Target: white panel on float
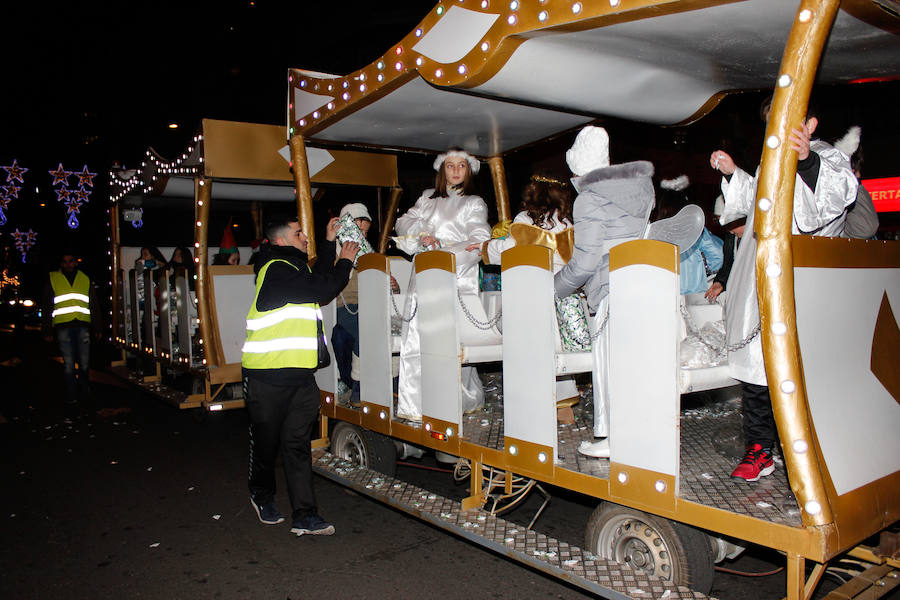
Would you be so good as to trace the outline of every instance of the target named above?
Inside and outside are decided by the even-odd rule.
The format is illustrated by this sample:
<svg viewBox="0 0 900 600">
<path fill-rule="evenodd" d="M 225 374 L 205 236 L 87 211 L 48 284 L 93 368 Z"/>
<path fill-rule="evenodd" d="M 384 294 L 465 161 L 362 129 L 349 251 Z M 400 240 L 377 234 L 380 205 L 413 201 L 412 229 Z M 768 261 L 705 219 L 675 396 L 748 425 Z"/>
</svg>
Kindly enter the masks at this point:
<svg viewBox="0 0 900 600">
<path fill-rule="evenodd" d="M 320 107 L 335 99 L 333 96 L 311 93 L 295 87 L 294 90 L 294 114 L 298 119 Z"/>
<path fill-rule="evenodd" d="M 553 281 L 553 274 L 547 269 L 529 265 L 521 265 L 504 270 L 502 275 L 503 371 L 504 436 L 553 448 L 555 461 L 557 452 L 556 371 L 556 326 Z"/>
<path fill-rule="evenodd" d="M 315 370 L 315 377 L 316 383 L 320 390 L 326 392 L 336 395 L 337 391 L 337 383 L 339 374 L 332 344 L 331 333 L 336 322 L 336 301 L 332 300 L 328 305 L 321 307 L 323 318 L 323 329 L 326 340 L 329 353 L 331 358 L 329 366 Z"/>
<path fill-rule="evenodd" d="M 841 495 L 900 470 L 900 404 L 873 375 L 870 364 L 874 331 L 883 296 L 887 295 L 895 316 L 900 315 L 900 271 L 894 269 L 804 268 L 795 268 L 795 293 L 798 332 L 809 407 L 817 438 L 837 494 Z M 784 445 L 791 441 L 782 439 Z"/>
<path fill-rule="evenodd" d="M 359 282 L 359 300 L 358 309 L 360 352 L 360 383 L 361 401 L 387 407 L 393 415 L 391 364 L 391 311 L 389 275 L 377 269 L 368 269 L 358 273 Z"/>
<path fill-rule="evenodd" d="M 255 294 L 255 277 L 253 273 L 236 275 L 228 275 L 216 273 L 212 274 L 215 299 L 218 330 L 225 359 L 225 364 L 241 363 L 242 348 L 246 338 L 246 324 L 247 316 Z"/>
<path fill-rule="evenodd" d="M 459 425 L 462 419 L 461 388 L 459 357 L 459 345 L 456 322 L 456 273 L 436 268 L 415 273 L 417 314 L 420 338 L 421 360 L 422 415 Z"/>
<path fill-rule="evenodd" d="M 332 154 L 324 149 L 310 147 L 306 147 L 307 162 L 310 179 L 317 174 L 323 169 L 335 160 Z M 289 144 L 278 150 L 278 154 L 288 163 L 292 161 Z M 293 189 L 289 188 L 291 192 L 293 195 Z"/>
<path fill-rule="evenodd" d="M 680 295 L 678 274 L 658 267 L 642 264 L 634 264 L 610 272 L 609 360 L 610 434 L 611 461 L 674 476 L 678 482 L 679 464 L 680 409 L 678 340 L 680 316 L 678 310 Z"/>
<path fill-rule="evenodd" d="M 446 64 L 461 60 L 480 41 L 500 15 L 476 12 L 456 6 L 452 6 L 447 12 L 423 38 L 413 46 L 413 50 L 434 61 Z"/>
</svg>

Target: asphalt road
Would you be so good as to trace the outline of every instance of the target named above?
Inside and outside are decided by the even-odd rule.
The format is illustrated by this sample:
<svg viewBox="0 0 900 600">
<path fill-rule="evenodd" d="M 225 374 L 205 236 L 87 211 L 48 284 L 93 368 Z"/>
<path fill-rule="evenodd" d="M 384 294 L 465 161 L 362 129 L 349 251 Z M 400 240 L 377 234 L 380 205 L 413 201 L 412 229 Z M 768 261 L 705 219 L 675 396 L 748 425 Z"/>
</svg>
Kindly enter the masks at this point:
<svg viewBox="0 0 900 600">
<path fill-rule="evenodd" d="M 61 365 L 50 357 L 50 347 L 30 333 L 16 342 L 8 332 L 0 334 L 0 383 L 2 390 L 0 501 L 0 599 L 135 598 L 160 599 L 201 598 L 246 599 L 377 598 L 593 598 L 589 594 L 478 547 L 319 477 L 315 480 L 321 514 L 336 525 L 335 537 L 294 537 L 287 524 L 263 526 L 250 509 L 246 487 L 247 449 L 247 417 L 243 410 L 212 414 L 199 421 L 196 412 L 181 412 L 97 370 L 93 373 L 95 406 L 76 418 L 65 420 L 61 404 Z M 579 546 L 593 505 L 590 500 L 553 489 L 554 497 L 534 528 Z M 713 596 L 740 599 L 781 598 L 784 592 L 784 571 L 767 577 L 742 577 L 717 572 Z M 401 465 L 397 475 L 441 494 L 461 498 L 467 490 L 453 483 L 450 474 Z M 762 549 L 753 549 L 726 568 L 758 573 L 776 569 L 785 563 L 778 554 Z M 535 496 L 507 517 L 527 525 L 540 503 Z M 282 512 L 290 510 L 285 493 L 277 497 Z M 419 466 L 441 467 L 428 457 Z M 827 578 L 822 591 L 834 588 Z"/>
</svg>

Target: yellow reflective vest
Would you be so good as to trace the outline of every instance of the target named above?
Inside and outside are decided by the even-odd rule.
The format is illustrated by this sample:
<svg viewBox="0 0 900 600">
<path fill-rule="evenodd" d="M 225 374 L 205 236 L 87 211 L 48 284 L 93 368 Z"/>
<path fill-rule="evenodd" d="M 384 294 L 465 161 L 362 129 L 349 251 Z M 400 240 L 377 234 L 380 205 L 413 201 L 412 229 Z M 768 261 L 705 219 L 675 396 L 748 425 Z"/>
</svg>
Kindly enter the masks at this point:
<svg viewBox="0 0 900 600">
<path fill-rule="evenodd" d="M 257 302 L 268 268 L 275 262 L 283 262 L 296 269 L 288 260 L 274 259 L 266 263 L 257 275 L 255 296 L 247 317 L 247 336 L 242 351 L 242 366 L 247 369 L 316 368 L 318 363 L 318 323 L 323 318 L 318 303 L 286 304 L 273 310 L 257 311 Z"/>
<path fill-rule="evenodd" d="M 51 312 L 53 326 L 77 320 L 90 324 L 91 318 L 89 303 L 90 287 L 90 279 L 82 272 L 78 270 L 72 284 L 60 270 L 49 273 L 51 287 L 54 295 L 52 313 Z"/>
</svg>

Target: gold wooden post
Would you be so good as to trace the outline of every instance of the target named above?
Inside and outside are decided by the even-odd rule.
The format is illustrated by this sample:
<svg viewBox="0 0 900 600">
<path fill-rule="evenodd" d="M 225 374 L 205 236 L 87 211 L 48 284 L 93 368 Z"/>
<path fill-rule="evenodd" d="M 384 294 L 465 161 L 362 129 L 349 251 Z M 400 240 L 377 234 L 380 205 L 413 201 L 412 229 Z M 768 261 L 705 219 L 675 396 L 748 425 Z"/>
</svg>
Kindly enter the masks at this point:
<svg viewBox="0 0 900 600">
<path fill-rule="evenodd" d="M 396 187 L 391 189 L 391 194 L 387 210 L 385 214 L 382 228 L 378 245 L 378 252 L 384 254 L 386 251 L 391 232 L 393 229 L 399 204 L 399 200 L 402 193 L 402 188 Z"/>
<path fill-rule="evenodd" d="M 761 339 L 769 389 L 791 487 L 799 504 L 804 526 L 831 524 L 834 519 L 827 495 L 811 429 L 797 333 L 791 234 L 794 188 L 798 158 L 789 141 L 790 131 L 804 121 L 817 66 L 841 0 L 802 0 L 784 50 L 764 143 L 758 181 L 754 228 L 757 235 L 756 276 L 761 322 Z M 790 569 L 792 563 L 789 557 L 789 597 L 793 597 Z M 803 575 L 801 565 L 799 573 L 801 591 Z"/>
<path fill-rule="evenodd" d="M 296 191 L 297 207 L 301 228 L 308 238 L 308 248 L 307 253 L 310 263 L 316 258 L 315 232 L 314 227 L 311 190 L 308 165 L 303 136 L 293 135 L 289 141 L 293 175 Z"/>
<path fill-rule="evenodd" d="M 196 201 L 195 212 L 196 217 L 195 228 L 195 246 L 196 252 L 195 259 L 197 280 L 196 285 L 196 292 L 198 303 L 199 326 L 203 349 L 204 361 L 207 367 L 219 365 L 214 338 L 214 330 L 209 307 L 209 284 L 208 261 L 208 236 L 209 212 L 211 197 L 212 180 L 207 178 L 195 177 L 195 197 Z"/>
<path fill-rule="evenodd" d="M 787 566 L 786 581 L 787 589 L 786 600 L 804 600 L 805 580 L 805 559 L 800 555 L 793 553 L 789 553 L 787 557 Z"/>
<path fill-rule="evenodd" d="M 501 156 L 494 156 L 487 159 L 491 172 L 494 188 L 499 222 L 511 220 L 509 197 L 503 160 Z"/>
<path fill-rule="evenodd" d="M 254 229 L 254 237 L 258 240 L 262 239 L 264 223 L 262 221 L 262 212 L 261 203 L 255 201 L 251 203 L 251 217 Z"/>
<path fill-rule="evenodd" d="M 111 248 L 110 279 L 111 301 L 111 309 L 112 313 L 110 321 L 111 331 L 111 340 L 115 339 L 118 330 L 119 320 L 119 295 L 120 295 L 118 274 L 121 267 L 120 246 L 118 223 L 119 213 L 118 204 L 113 202 L 110 208 L 110 234 Z"/>
<path fill-rule="evenodd" d="M 485 504 L 486 500 L 483 485 L 482 463 L 480 461 L 472 460 L 470 466 L 470 495 L 462 500 L 461 506 L 464 511 L 481 508 Z"/>
</svg>

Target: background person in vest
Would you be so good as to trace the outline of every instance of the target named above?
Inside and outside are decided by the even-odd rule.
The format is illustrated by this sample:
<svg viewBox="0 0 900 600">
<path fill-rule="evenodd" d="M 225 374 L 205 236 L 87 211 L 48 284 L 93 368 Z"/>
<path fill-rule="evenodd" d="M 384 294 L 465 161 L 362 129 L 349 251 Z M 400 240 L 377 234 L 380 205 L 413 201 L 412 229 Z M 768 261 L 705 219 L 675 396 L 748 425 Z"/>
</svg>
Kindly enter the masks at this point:
<svg viewBox="0 0 900 600">
<path fill-rule="evenodd" d="M 89 385 L 90 340 L 92 331 L 97 338 L 100 332 L 97 311 L 92 310 L 96 305 L 91 281 L 87 275 L 79 269 L 76 255 L 72 252 L 63 252 L 59 270 L 50 272 L 44 295 L 44 339 L 49 342 L 55 335 L 63 360 L 66 390 L 65 401 L 67 414 L 71 415 L 77 410 L 79 399 L 85 403 L 90 398 Z"/>
<path fill-rule="evenodd" d="M 249 488 L 252 506 L 263 524 L 277 524 L 284 520 L 274 503 L 276 455 L 280 444 L 292 513 L 292 534 L 332 535 L 335 527 L 318 516 L 312 481 L 311 454 L 311 439 L 319 417 L 320 395 L 313 375 L 318 363 L 318 337 L 322 335 L 321 312 L 318 308 L 334 299 L 347 283 L 359 244 L 348 242 L 341 247 L 339 258 L 335 263 L 335 239 L 339 221 L 335 217 L 327 224 L 326 243 L 321 245 L 315 267 L 307 267 L 307 238 L 295 216 L 273 219 L 266 226 L 267 241 L 261 245 L 256 266 L 256 295 L 247 318 L 247 340 L 243 348 L 242 369 L 244 396 L 250 419 L 250 453 Z"/>
</svg>

